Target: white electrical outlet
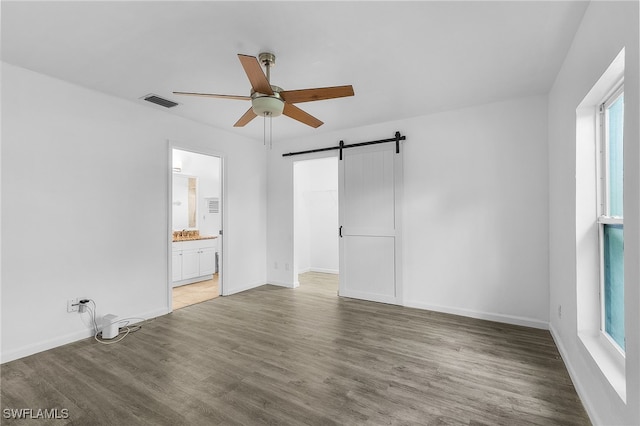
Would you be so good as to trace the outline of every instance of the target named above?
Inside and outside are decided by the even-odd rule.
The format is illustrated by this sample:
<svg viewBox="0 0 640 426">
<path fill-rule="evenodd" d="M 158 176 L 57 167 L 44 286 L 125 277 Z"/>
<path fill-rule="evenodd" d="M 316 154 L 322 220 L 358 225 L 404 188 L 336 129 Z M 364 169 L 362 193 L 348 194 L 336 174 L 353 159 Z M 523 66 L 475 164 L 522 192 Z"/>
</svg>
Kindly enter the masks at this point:
<svg viewBox="0 0 640 426">
<path fill-rule="evenodd" d="M 558 316 L 560 320 L 562 317 L 562 305 L 558 305 Z"/>
<path fill-rule="evenodd" d="M 73 298 L 75 299 L 69 299 L 67 302 L 67 312 L 70 313 L 74 312 L 78 312 L 79 308 L 78 303 L 78 298 Z"/>
<path fill-rule="evenodd" d="M 274 269 L 278 269 L 278 263 L 276 262 L 274 262 Z"/>
<path fill-rule="evenodd" d="M 285 270 L 288 271 L 289 271 L 289 264 L 287 263 L 285 263 Z"/>
</svg>

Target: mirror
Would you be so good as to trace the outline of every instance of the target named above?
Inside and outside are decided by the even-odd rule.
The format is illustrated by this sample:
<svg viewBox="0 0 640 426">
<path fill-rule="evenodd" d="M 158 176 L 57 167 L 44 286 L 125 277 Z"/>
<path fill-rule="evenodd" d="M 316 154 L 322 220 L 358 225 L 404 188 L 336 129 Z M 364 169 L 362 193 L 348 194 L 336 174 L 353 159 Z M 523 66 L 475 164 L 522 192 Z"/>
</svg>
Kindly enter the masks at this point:
<svg viewBox="0 0 640 426">
<path fill-rule="evenodd" d="M 174 173 L 173 175 L 172 194 L 172 205 L 173 203 L 172 214 L 173 230 L 192 229 L 197 228 L 197 182 L 198 178 L 196 177 Z"/>
</svg>

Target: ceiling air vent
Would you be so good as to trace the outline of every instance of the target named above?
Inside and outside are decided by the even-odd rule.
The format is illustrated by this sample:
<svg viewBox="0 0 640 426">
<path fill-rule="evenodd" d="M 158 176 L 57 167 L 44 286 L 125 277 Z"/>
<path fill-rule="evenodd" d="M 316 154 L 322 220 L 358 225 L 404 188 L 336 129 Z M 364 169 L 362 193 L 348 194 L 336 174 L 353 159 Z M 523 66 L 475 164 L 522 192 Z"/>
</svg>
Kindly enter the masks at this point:
<svg viewBox="0 0 640 426">
<path fill-rule="evenodd" d="M 167 108 L 171 108 L 176 106 L 179 105 L 178 103 L 165 99 L 153 94 L 150 94 L 143 97 L 144 100 L 164 107 Z"/>
</svg>

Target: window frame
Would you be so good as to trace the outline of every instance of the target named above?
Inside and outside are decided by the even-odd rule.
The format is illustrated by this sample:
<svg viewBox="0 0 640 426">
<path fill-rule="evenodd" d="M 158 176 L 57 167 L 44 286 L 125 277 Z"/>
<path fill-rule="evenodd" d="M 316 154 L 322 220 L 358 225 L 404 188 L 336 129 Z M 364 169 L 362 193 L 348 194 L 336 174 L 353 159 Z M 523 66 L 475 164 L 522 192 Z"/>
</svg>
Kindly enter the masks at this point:
<svg viewBox="0 0 640 426">
<path fill-rule="evenodd" d="M 624 362 L 625 357 L 625 349 L 620 346 L 606 330 L 605 283 L 605 258 L 604 235 L 605 225 L 619 225 L 624 229 L 624 216 L 614 216 L 610 214 L 609 180 L 610 176 L 609 169 L 610 159 L 609 154 L 608 121 L 607 110 L 612 105 L 624 94 L 624 77 L 613 86 L 598 106 L 597 117 L 599 131 L 596 132 L 596 144 L 598 151 L 598 159 L 596 167 L 597 186 L 596 190 L 598 239 L 599 253 L 599 311 L 600 337 L 610 354 L 620 361 Z"/>
<path fill-rule="evenodd" d="M 576 335 L 589 359 L 602 374 L 623 403 L 627 404 L 627 372 L 626 359 L 600 329 L 600 290 L 599 243 L 597 219 L 599 215 L 599 184 L 597 171 L 600 167 L 599 141 L 600 137 L 599 120 L 599 107 L 618 87 L 625 77 L 625 49 L 624 46 L 576 106 L 575 137 L 575 203 L 576 301 Z M 552 317 L 551 327 L 563 321 L 559 311 L 557 320 Z"/>
</svg>

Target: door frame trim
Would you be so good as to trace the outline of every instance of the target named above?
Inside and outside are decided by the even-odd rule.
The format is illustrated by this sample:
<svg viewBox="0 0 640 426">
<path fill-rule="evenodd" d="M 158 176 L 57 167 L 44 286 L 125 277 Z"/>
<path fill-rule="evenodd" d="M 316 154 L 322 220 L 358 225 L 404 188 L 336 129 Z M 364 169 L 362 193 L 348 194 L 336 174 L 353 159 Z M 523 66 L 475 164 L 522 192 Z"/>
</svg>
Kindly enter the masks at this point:
<svg viewBox="0 0 640 426">
<path fill-rule="evenodd" d="M 173 237 L 172 212 L 173 154 L 173 149 L 219 158 L 220 162 L 220 200 L 222 205 L 220 210 L 221 218 L 220 222 L 223 233 L 218 236 L 219 265 L 218 278 L 219 292 L 221 296 L 226 296 L 224 282 L 224 273 L 228 262 L 225 255 L 227 246 L 226 242 L 227 216 L 227 174 L 226 170 L 227 158 L 226 153 L 215 150 L 196 148 L 191 147 L 187 144 L 171 140 L 167 140 L 168 163 L 167 166 L 167 192 L 166 196 L 167 204 L 167 230 L 166 239 L 167 254 L 167 312 L 173 312 L 172 302 L 173 296 L 172 292 L 173 288 L 172 283 L 172 249 Z"/>
<path fill-rule="evenodd" d="M 296 231 L 295 227 L 296 219 L 296 204 L 295 206 L 296 192 L 295 164 L 303 162 L 330 158 L 334 158 L 339 161 L 337 152 L 323 151 L 325 152 L 317 151 L 303 154 L 301 159 L 292 159 L 291 164 L 292 185 L 293 197 L 292 199 L 293 203 L 293 221 L 292 226 L 293 230 L 292 235 L 293 235 L 292 242 L 292 263 L 293 283 L 292 287 L 296 288 L 300 286 L 298 278 L 299 273 L 298 266 L 298 261 L 296 253 Z M 340 273 L 340 269 L 338 266 L 338 276 Z M 340 213 L 338 211 L 338 222 Z M 340 166 L 338 162 L 338 169 Z M 338 257 L 339 255 L 339 249 L 338 251 Z"/>
</svg>

